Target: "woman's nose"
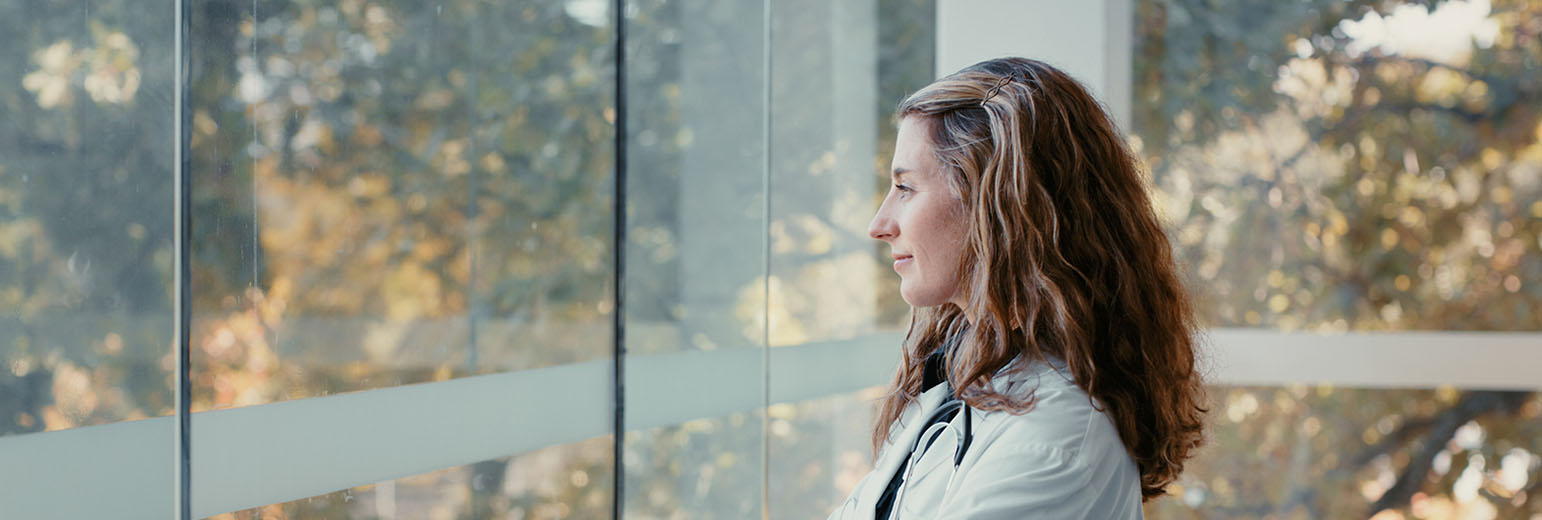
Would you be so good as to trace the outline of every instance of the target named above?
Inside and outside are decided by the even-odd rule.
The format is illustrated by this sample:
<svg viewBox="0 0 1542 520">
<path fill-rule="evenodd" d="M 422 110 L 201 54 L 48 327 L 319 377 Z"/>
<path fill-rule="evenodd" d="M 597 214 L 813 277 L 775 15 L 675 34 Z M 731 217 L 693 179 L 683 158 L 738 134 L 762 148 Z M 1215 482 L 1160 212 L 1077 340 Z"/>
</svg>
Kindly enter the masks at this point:
<svg viewBox="0 0 1542 520">
<path fill-rule="evenodd" d="M 870 223 L 868 231 L 871 238 L 886 241 L 892 239 L 897 233 L 897 226 L 881 207 L 879 211 Z"/>
</svg>

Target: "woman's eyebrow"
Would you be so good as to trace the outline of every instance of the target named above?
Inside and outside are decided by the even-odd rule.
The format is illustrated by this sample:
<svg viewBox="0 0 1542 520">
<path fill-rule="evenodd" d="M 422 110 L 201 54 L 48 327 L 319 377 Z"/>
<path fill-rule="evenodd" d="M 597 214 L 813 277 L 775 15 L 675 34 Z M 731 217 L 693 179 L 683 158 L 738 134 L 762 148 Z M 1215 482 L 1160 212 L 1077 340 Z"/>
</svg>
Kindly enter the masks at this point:
<svg viewBox="0 0 1542 520">
<path fill-rule="evenodd" d="M 894 168 L 891 175 L 893 178 L 897 180 L 904 175 L 911 172 L 911 169 L 907 168 L 899 167 L 901 168 Z"/>
</svg>

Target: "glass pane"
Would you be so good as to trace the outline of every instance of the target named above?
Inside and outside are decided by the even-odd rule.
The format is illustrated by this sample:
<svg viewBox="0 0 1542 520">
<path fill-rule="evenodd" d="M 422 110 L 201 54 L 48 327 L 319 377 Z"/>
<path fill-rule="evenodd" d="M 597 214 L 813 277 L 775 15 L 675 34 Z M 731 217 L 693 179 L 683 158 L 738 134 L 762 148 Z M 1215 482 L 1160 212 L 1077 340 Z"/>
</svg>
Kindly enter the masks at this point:
<svg viewBox="0 0 1542 520">
<path fill-rule="evenodd" d="M 896 133 L 894 110 L 903 97 L 933 81 L 936 39 L 935 2 L 912 0 L 869 0 L 857 2 L 778 1 L 773 3 L 771 186 L 769 335 L 771 347 L 789 347 L 852 338 L 905 326 L 910 310 L 898 293 L 898 278 L 890 267 L 888 246 L 868 237 L 867 226 L 889 185 L 888 171 Z M 872 466 L 870 444 L 876 389 L 796 403 L 773 404 L 768 411 L 770 518 L 823 518 L 839 505 Z"/>
<path fill-rule="evenodd" d="M 613 467 L 610 436 L 577 443 L 551 447 L 523 454 L 333 492 L 290 502 L 212 516 L 216 520 L 297 519 L 361 520 L 458 519 L 510 518 L 515 519 L 603 518 L 610 517 Z"/>
<path fill-rule="evenodd" d="M 1534 28 L 1542 21 L 1542 8 L 1533 3 L 1442 2 L 1431 8 L 1422 3 L 1266 2 L 1212 3 L 1186 0 L 1138 3 L 1134 47 L 1134 143 L 1152 169 L 1160 194 L 1158 205 L 1175 227 L 1175 243 L 1201 293 L 1205 320 L 1214 325 L 1331 331 L 1410 330 L 1542 330 L 1542 240 L 1542 154 L 1537 153 L 1539 50 Z"/>
<path fill-rule="evenodd" d="M 871 436 L 873 419 L 883 388 L 875 387 L 858 392 L 830 396 L 807 401 L 772 405 L 769 410 L 769 433 L 771 456 L 769 487 L 772 519 L 824 518 L 843 503 L 862 478 L 872 470 Z"/>
<path fill-rule="evenodd" d="M 195 5 L 192 162 L 196 173 L 194 411 L 199 411 L 600 359 L 610 353 L 613 65 L 610 21 L 602 4 L 531 2 L 299 2 Z"/>
<path fill-rule="evenodd" d="M 771 269 L 769 308 L 771 346 L 783 346 L 861 336 L 882 328 L 902 327 L 909 309 L 898 295 L 898 277 L 891 271 L 888 247 L 868 237 L 868 225 L 886 189 L 895 131 L 894 108 L 906 94 L 929 83 L 934 77 L 935 22 L 933 2 L 872 0 L 834 3 L 801 0 L 773 2 L 772 100 L 771 221 L 770 225 Z"/>
<path fill-rule="evenodd" d="M 636 17 L 628 19 L 629 55 L 625 76 L 628 101 L 628 212 L 627 287 L 628 353 L 641 355 L 688 350 L 758 347 L 762 341 L 763 321 L 763 221 L 764 121 L 762 47 L 764 22 L 745 13 L 760 13 L 761 1 L 712 2 L 655 0 L 635 3 Z"/>
<path fill-rule="evenodd" d="M 582 362 L 608 363 L 612 347 L 614 69 L 613 14 L 604 2 L 440 2 L 323 0 L 311 2 L 194 3 L 191 149 L 195 184 L 193 412 L 307 399 L 315 406 L 340 403 L 333 395 L 501 372 L 516 372 Z M 398 518 L 502 517 L 603 516 L 612 508 L 609 442 L 594 440 L 549 450 L 559 455 L 525 454 L 362 489 L 267 506 L 233 515 L 372 518 L 394 512 Z M 498 414 L 514 399 L 537 400 L 541 395 L 485 395 L 446 405 Z M 528 420 L 591 423 L 611 415 L 610 407 L 600 404 Z M 453 452 L 449 446 L 402 445 L 429 454 Z M 282 459 L 240 470 L 281 472 Z M 366 495 L 390 488 L 396 500 Z"/>
<path fill-rule="evenodd" d="M 747 518 L 760 515 L 764 421 L 762 416 L 764 367 L 759 351 L 764 345 L 764 223 L 765 141 L 764 5 L 761 0 L 640 0 L 628 3 L 627 58 L 624 74 L 628 113 L 626 295 L 627 386 L 624 514 L 645 517 Z M 717 351 L 736 361 L 734 385 L 699 398 L 690 394 L 701 389 L 679 386 L 677 373 L 648 369 L 648 357 L 684 355 L 698 351 Z M 721 417 L 679 423 L 693 418 L 669 415 L 678 400 L 717 407 Z M 635 389 L 672 388 L 660 400 L 641 399 Z"/>
<path fill-rule="evenodd" d="M 173 202 L 173 65 L 172 10 L 147 12 L 128 2 L 105 2 L 83 13 L 78 6 L 6 4 L 0 7 L 0 42 L 7 51 L 1 61 L 0 116 L 0 308 L 0 362 L 0 436 L 71 428 L 172 414 L 172 308 Z"/>
<path fill-rule="evenodd" d="M 172 516 L 173 460 L 175 360 L 173 345 L 174 127 L 175 47 L 171 4 L 146 11 L 138 2 L 108 1 L 91 4 L 0 2 L 0 7 L 0 176 L 0 460 L 5 460 L 0 495 L 7 518 L 86 517 L 119 510 L 161 518 Z M 103 502 L 78 500 L 85 495 Z"/>
<path fill-rule="evenodd" d="M 761 492 L 764 476 L 762 460 L 763 416 L 759 409 L 716 418 L 692 420 L 679 425 L 628 432 L 625 448 L 624 518 L 757 518 L 761 510 Z"/>
<path fill-rule="evenodd" d="M 1527 392 L 1344 389 L 1325 386 L 1294 385 L 1287 387 L 1215 387 L 1208 443 L 1171 490 L 1173 497 L 1147 503 L 1150 518 L 1366 518 L 1384 503 L 1400 510 L 1376 518 L 1526 518 L 1542 513 L 1537 484 L 1542 478 L 1542 400 Z"/>
</svg>

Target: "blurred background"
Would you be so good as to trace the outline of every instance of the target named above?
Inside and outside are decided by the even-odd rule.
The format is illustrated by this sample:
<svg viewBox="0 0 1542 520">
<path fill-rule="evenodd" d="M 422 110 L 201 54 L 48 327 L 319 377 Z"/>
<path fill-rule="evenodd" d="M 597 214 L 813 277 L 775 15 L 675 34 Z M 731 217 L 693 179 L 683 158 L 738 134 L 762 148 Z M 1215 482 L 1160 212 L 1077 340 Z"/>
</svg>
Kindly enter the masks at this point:
<svg viewBox="0 0 1542 520">
<path fill-rule="evenodd" d="M 1045 58 L 1084 80 L 1113 112 L 1148 169 L 1160 210 L 1201 308 L 1212 403 L 1208 443 L 1169 495 L 1146 504 L 1148 518 L 1542 518 L 1542 289 L 1542 4 L 1526 1 L 1306 1 L 622 0 L 214 0 L 174 3 L 0 1 L 0 405 L 0 517 L 269 519 L 824 518 L 868 470 L 873 401 L 894 369 L 907 312 L 881 246 L 864 231 L 886 187 L 897 102 L 937 77 L 990 56 Z M 177 173 L 190 179 L 189 229 L 177 236 Z M 177 245 L 189 248 L 191 299 L 177 302 Z M 190 435 L 191 473 L 177 475 L 179 432 Z M 179 302 L 191 312 L 187 345 L 176 338 Z"/>
</svg>

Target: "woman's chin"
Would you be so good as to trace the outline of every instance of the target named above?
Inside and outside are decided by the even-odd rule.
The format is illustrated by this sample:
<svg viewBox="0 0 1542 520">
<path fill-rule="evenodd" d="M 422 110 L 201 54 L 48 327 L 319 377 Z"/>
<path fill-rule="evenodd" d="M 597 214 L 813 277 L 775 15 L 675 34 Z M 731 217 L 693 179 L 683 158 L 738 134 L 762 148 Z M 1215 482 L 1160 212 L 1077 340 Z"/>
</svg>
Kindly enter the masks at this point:
<svg viewBox="0 0 1542 520">
<path fill-rule="evenodd" d="M 921 291 L 907 288 L 902 281 L 900 293 L 902 298 L 907 304 L 913 307 L 921 308 L 938 306 L 948 302 L 946 297 L 930 294 L 930 291 Z"/>
</svg>

